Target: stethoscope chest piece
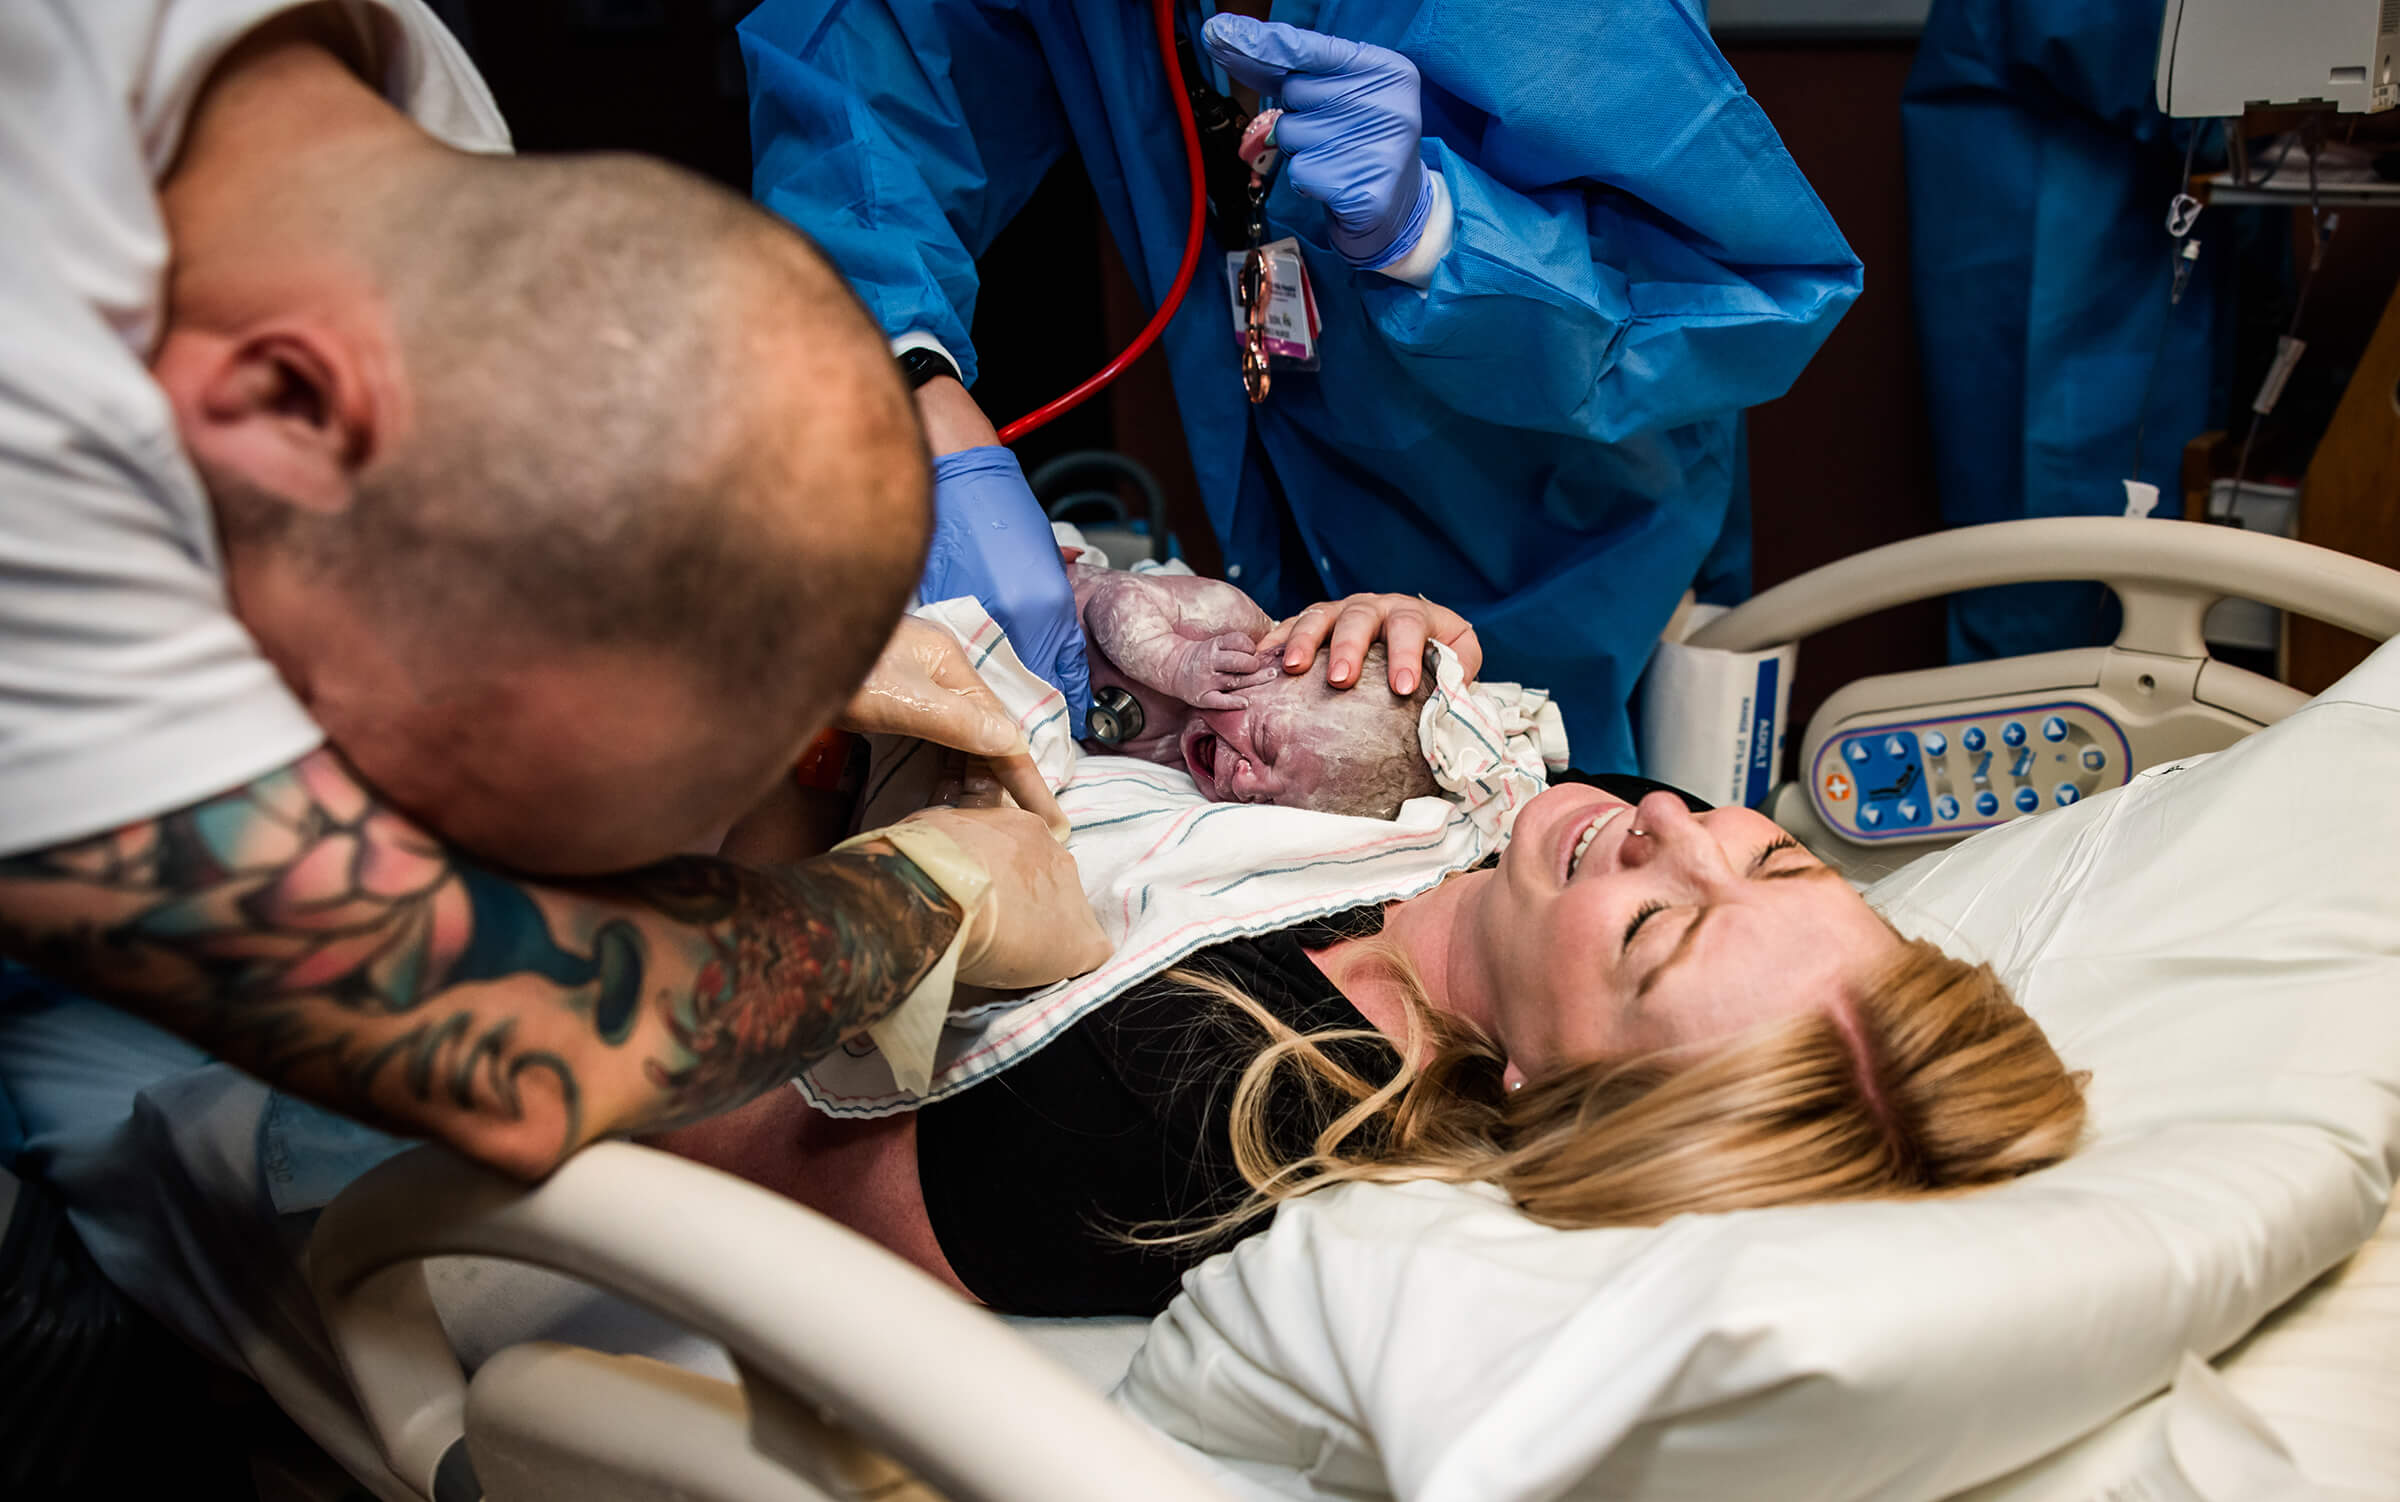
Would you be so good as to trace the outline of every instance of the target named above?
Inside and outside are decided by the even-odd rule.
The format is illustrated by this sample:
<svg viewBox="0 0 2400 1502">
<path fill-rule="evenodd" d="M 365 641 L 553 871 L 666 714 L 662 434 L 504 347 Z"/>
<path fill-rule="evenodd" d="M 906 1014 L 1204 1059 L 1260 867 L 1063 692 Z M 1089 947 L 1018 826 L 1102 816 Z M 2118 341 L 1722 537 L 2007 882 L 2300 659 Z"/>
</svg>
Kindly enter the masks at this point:
<svg viewBox="0 0 2400 1502">
<path fill-rule="evenodd" d="M 1144 728 L 1145 718 L 1140 702 L 1122 687 L 1103 687 L 1095 693 L 1093 706 L 1087 717 L 1087 738 L 1115 747 L 1139 735 Z"/>
</svg>

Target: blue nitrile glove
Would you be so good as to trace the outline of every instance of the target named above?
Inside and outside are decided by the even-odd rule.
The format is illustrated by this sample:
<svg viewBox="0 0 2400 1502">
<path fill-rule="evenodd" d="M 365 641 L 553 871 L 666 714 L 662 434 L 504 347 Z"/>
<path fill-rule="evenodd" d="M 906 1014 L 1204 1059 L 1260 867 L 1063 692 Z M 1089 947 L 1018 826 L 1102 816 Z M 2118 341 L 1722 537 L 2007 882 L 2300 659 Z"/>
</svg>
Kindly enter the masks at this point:
<svg viewBox="0 0 2400 1502">
<path fill-rule="evenodd" d="M 1001 626 L 1024 665 L 1059 689 L 1068 702 L 1073 732 L 1080 738 L 1091 701 L 1085 642 L 1074 598 L 1048 519 L 1028 486 L 1016 456 L 1003 446 L 980 446 L 941 455 L 934 460 L 935 526 L 919 593 L 928 602 L 973 595 Z"/>
<path fill-rule="evenodd" d="M 1296 190 L 1327 205 L 1333 221 L 1332 244 L 1353 266 L 1373 270 L 1400 260 L 1416 246 L 1427 222 L 1433 194 L 1420 160 L 1421 120 L 1418 68 L 1397 52 L 1278 23 L 1221 13 L 1207 20 L 1202 31 L 1208 50 L 1236 81 L 1264 95 L 1275 95 L 1285 111 L 1272 132 Z"/>
</svg>

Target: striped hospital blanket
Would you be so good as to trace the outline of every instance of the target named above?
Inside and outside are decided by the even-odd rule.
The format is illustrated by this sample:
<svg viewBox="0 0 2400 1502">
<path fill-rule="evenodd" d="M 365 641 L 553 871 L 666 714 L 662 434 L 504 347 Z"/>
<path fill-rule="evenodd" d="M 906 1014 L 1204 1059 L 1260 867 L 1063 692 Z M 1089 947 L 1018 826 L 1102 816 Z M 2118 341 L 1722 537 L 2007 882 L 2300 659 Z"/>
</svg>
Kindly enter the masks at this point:
<svg viewBox="0 0 2400 1502">
<path fill-rule="evenodd" d="M 1207 802 L 1184 770 L 1124 757 L 1084 755 L 1068 735 L 1063 697 L 1021 665 L 999 628 L 972 599 L 922 606 L 916 613 L 951 629 L 1020 723 L 1074 828 L 1069 840 L 1086 892 L 1115 947 L 1112 959 L 1095 972 L 1008 1002 L 952 1015 L 942 1035 L 930 1090 L 921 1098 L 900 1090 L 880 1055 L 865 1038 L 821 1062 L 797 1083 L 813 1106 L 835 1116 L 880 1117 L 955 1093 L 1007 1068 L 1122 991 L 1204 947 L 1373 903 L 1414 896 L 1499 849 L 1505 825 L 1440 797 L 1413 800 L 1390 822 L 1271 807 Z M 922 742 L 893 740 L 875 745 L 860 827 L 876 828 L 924 805 L 940 757 Z M 1481 722 L 1477 733 L 1502 746 L 1508 735 L 1496 719 Z M 1522 786 L 1506 800 L 1511 811 L 1531 792 Z"/>
</svg>

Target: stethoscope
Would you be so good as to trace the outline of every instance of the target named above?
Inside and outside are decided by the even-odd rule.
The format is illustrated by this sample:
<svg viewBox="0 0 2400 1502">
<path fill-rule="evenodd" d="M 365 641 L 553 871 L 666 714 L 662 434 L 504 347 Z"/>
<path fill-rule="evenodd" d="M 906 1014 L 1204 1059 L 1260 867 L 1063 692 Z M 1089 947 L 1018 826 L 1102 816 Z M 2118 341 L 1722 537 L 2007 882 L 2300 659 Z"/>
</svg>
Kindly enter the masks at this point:
<svg viewBox="0 0 2400 1502">
<path fill-rule="evenodd" d="M 1113 748 L 1140 735 L 1145 725 L 1145 716 L 1139 701 L 1122 687 L 1103 687 L 1095 692 L 1086 723 L 1086 738 Z"/>
</svg>

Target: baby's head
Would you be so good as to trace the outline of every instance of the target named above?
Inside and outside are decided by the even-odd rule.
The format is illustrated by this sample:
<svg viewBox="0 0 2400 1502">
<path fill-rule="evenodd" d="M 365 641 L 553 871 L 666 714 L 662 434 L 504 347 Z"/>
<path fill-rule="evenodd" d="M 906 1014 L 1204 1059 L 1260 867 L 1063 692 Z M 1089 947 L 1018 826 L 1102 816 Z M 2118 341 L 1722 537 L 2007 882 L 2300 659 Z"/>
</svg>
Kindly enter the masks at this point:
<svg viewBox="0 0 2400 1502">
<path fill-rule="evenodd" d="M 1371 646 L 1355 687 L 1336 691 L 1325 679 L 1330 655 L 1321 653 L 1313 670 L 1242 690 L 1245 709 L 1196 711 L 1182 733 L 1182 756 L 1204 795 L 1213 801 L 1259 803 L 1385 819 L 1394 818 L 1405 800 L 1440 792 L 1420 748 L 1418 721 L 1434 678 L 1430 664 L 1414 693 L 1404 697 L 1390 692 L 1383 646 Z"/>
</svg>

